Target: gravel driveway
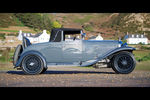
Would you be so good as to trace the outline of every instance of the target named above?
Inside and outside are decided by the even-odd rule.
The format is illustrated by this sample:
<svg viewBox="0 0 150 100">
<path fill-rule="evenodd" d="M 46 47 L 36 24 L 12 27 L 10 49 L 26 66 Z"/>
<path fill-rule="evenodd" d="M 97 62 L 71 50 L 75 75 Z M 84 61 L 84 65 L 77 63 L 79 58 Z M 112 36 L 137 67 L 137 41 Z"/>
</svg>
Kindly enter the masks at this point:
<svg viewBox="0 0 150 100">
<path fill-rule="evenodd" d="M 0 71 L 0 87 L 150 87 L 150 71 L 138 71 L 134 70 L 131 74 L 115 74 L 113 70 L 110 68 L 103 68 L 99 69 L 79 67 L 50 67 L 45 73 L 38 75 L 26 75 L 21 71 Z"/>
</svg>

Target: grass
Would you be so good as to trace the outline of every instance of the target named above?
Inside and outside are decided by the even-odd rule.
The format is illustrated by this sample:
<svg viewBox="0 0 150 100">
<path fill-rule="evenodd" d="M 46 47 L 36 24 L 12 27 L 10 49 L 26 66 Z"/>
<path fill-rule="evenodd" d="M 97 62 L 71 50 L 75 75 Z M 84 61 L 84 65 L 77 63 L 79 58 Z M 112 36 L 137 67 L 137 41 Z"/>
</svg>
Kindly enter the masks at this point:
<svg viewBox="0 0 150 100">
<path fill-rule="evenodd" d="M 143 58 L 149 55 L 150 54 L 150 50 L 135 50 L 137 51 L 133 51 L 133 55 L 134 54 L 136 60 L 138 61 L 138 60 Z M 150 59 L 149 58 L 149 60 L 150 60 Z"/>
<path fill-rule="evenodd" d="M 19 31 L 17 30 L 0 30 L 0 31 L 7 32 L 15 32 L 15 33 Z M 24 31 L 22 32 L 31 33 L 30 31 L 29 31 Z"/>
<path fill-rule="evenodd" d="M 25 26 L 21 21 L 20 22 L 18 18 L 14 17 L 14 19 L 17 24 L 16 26 L 24 27 Z"/>
<path fill-rule="evenodd" d="M 87 25 L 87 27 L 86 25 L 84 29 L 87 31 L 93 31 L 93 27 L 91 25 Z"/>
<path fill-rule="evenodd" d="M 74 19 L 75 24 L 76 23 L 80 23 L 81 25 L 89 21 L 93 16 L 89 15 L 88 15 L 83 18 L 78 19 L 80 18 L 78 18 Z"/>
<path fill-rule="evenodd" d="M 5 63 L 7 62 L 3 63 L 5 62 L 1 63 L 0 64 L 0 71 L 9 71 L 16 70 L 18 69 L 14 69 L 12 63 L 7 63 L 9 62 Z"/>
<path fill-rule="evenodd" d="M 2 51 L 0 51 L 0 56 L 1 54 L 0 59 L 0 63 L 5 63 L 13 61 L 12 60 L 12 58 L 14 54 L 15 49 L 13 49 L 9 51 L 8 50 Z"/>
<path fill-rule="evenodd" d="M 139 70 L 150 71 L 150 60 L 148 61 L 137 62 L 137 64 L 135 68 L 135 70 Z"/>
<path fill-rule="evenodd" d="M 17 69 L 15 69 L 12 67 L 13 68 L 4 67 L 0 67 L 0 71 L 17 71 Z"/>
<path fill-rule="evenodd" d="M 150 60 L 145 61 L 137 62 L 135 70 L 145 70 L 150 71 Z M 133 51 L 133 53 L 135 57 L 136 60 L 143 58 L 150 54 L 150 50 L 135 50 L 137 51 Z"/>
</svg>

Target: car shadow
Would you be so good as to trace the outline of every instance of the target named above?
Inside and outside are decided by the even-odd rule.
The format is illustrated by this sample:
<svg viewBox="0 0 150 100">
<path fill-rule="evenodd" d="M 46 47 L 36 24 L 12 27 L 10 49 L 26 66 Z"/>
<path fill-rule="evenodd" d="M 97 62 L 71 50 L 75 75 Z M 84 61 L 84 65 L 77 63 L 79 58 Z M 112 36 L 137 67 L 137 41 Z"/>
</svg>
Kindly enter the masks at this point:
<svg viewBox="0 0 150 100">
<path fill-rule="evenodd" d="M 60 71 L 56 70 L 58 71 L 47 71 L 42 74 L 116 74 L 113 72 L 102 72 L 96 71 L 98 72 L 94 71 Z"/>
<path fill-rule="evenodd" d="M 54 70 L 50 71 L 52 70 L 48 70 L 45 72 L 41 74 L 115 74 L 115 72 L 106 72 L 92 71 L 62 71 Z M 27 75 L 22 71 L 8 71 L 5 73 L 12 74 L 23 75 Z"/>
</svg>

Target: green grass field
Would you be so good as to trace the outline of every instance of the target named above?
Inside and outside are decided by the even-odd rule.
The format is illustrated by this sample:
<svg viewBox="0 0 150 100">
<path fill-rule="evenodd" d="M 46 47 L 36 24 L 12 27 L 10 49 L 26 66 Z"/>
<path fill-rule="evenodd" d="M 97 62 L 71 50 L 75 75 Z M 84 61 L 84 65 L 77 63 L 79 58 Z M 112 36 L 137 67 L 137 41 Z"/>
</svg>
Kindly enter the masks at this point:
<svg viewBox="0 0 150 100">
<path fill-rule="evenodd" d="M 1 30 L 0 28 L 0 31 L 5 32 L 11 32 L 18 33 L 18 30 Z M 30 33 L 31 33 L 31 31 L 25 31 L 23 32 Z"/>
<path fill-rule="evenodd" d="M 13 65 L 11 64 L 13 63 L 0 63 L 0 71 L 13 71 L 18 69 L 14 69 Z"/>
<path fill-rule="evenodd" d="M 141 58 L 149 54 L 150 52 L 150 50 L 135 50 L 137 51 L 133 51 L 133 53 L 136 59 L 137 58 Z"/>
<path fill-rule="evenodd" d="M 141 70 L 150 71 L 150 60 L 148 61 L 137 62 L 135 69 L 136 70 Z"/>
<path fill-rule="evenodd" d="M 150 71 L 150 60 L 145 61 L 137 62 L 135 70 L 145 70 Z M 136 59 L 142 58 L 146 56 L 150 53 L 150 50 L 135 50 L 137 51 L 133 51 L 133 53 Z"/>
</svg>

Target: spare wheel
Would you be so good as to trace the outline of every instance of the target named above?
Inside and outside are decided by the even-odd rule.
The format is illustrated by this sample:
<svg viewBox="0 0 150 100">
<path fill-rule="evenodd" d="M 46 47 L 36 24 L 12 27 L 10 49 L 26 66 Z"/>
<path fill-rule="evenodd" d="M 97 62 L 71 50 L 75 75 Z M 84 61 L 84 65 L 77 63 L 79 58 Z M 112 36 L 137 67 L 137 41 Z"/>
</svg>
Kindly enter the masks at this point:
<svg viewBox="0 0 150 100">
<path fill-rule="evenodd" d="M 23 49 L 21 44 L 19 44 L 16 48 L 13 58 L 13 65 L 16 66 L 16 64 L 19 58 L 21 53 L 22 53 Z"/>
</svg>

